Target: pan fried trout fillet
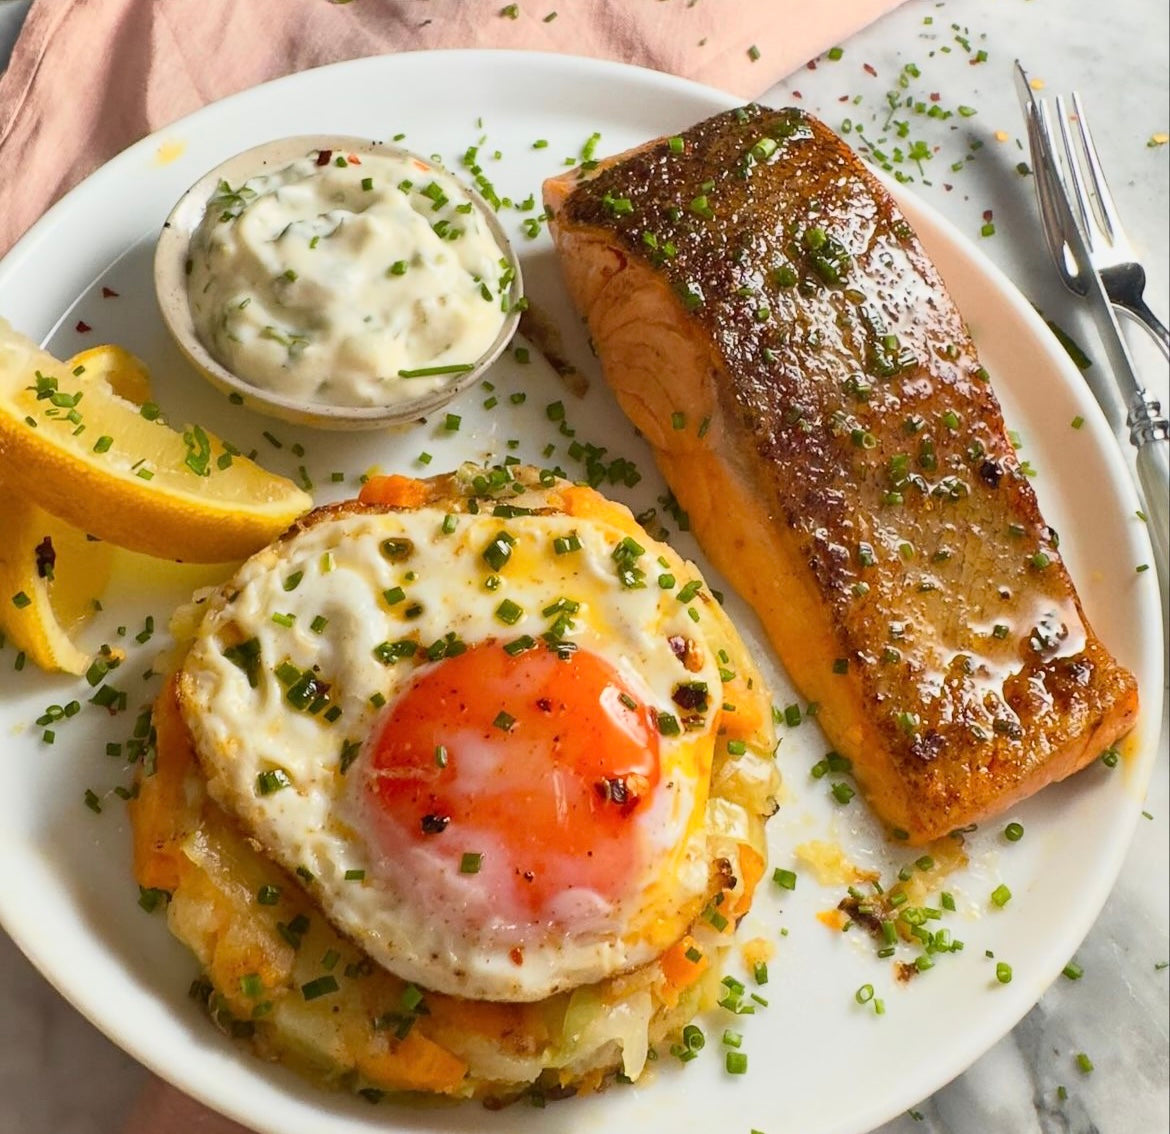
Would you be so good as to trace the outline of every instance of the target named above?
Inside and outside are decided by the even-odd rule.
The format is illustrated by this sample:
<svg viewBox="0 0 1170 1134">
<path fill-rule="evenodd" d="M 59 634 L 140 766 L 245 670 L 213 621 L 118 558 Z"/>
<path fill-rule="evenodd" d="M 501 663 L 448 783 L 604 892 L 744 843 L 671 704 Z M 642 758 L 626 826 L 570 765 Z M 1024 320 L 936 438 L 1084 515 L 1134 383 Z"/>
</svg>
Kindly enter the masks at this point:
<svg viewBox="0 0 1170 1134">
<path fill-rule="evenodd" d="M 645 437 L 705 552 L 758 613 L 781 660 L 804 696 L 820 705 L 818 719 L 835 749 L 852 760 L 856 777 L 876 813 L 900 836 L 918 844 L 988 817 L 1087 764 L 1130 729 L 1138 709 L 1136 682 L 1095 636 L 1005 430 L 1001 411 L 965 325 L 913 231 L 887 192 L 828 128 L 800 110 L 749 106 L 715 116 L 687 131 L 545 182 L 544 196 L 569 293 L 587 323 L 605 375 L 624 410 Z"/>
</svg>

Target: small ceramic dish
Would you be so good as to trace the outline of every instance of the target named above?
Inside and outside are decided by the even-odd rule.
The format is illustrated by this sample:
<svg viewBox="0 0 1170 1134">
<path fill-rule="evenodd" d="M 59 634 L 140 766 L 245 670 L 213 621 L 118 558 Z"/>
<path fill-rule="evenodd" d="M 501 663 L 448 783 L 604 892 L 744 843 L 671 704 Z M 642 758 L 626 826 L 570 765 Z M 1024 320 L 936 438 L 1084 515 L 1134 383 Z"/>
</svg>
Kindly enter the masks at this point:
<svg viewBox="0 0 1170 1134">
<path fill-rule="evenodd" d="M 335 430 L 374 429 L 409 424 L 437 410 L 459 394 L 477 383 L 512 338 L 519 320 L 523 291 L 520 264 L 494 211 L 470 186 L 430 160 L 396 145 L 347 136 L 307 135 L 276 139 L 239 153 L 206 173 L 185 192 L 168 215 L 155 248 L 154 279 L 160 309 L 169 332 L 192 365 L 216 387 L 259 412 L 291 422 Z M 326 152 L 341 155 L 386 155 L 419 163 L 419 169 L 432 169 L 456 181 L 473 208 L 477 210 L 511 275 L 502 286 L 503 321 L 491 345 L 477 357 L 458 367 L 442 384 L 413 397 L 388 399 L 385 404 L 350 405 L 306 398 L 257 386 L 218 359 L 198 332 L 187 286 L 193 263 L 193 241 L 213 199 L 227 186 L 240 186 L 250 179 L 276 173 L 302 158 Z"/>
</svg>

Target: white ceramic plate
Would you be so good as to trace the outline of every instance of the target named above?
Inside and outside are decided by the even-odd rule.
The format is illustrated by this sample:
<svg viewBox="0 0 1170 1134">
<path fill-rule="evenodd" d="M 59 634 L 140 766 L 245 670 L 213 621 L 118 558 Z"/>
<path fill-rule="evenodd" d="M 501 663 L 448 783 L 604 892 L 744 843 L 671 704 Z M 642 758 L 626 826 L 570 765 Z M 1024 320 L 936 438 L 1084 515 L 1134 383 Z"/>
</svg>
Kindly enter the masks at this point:
<svg viewBox="0 0 1170 1134">
<path fill-rule="evenodd" d="M 1153 574 L 1134 571 L 1151 553 L 1120 454 L 1078 374 L 1028 305 L 1000 274 L 926 207 L 899 194 L 964 312 L 1036 476 L 1035 484 L 1099 634 L 1139 677 L 1146 704 L 1121 766 L 1097 765 L 1042 794 L 971 837 L 971 866 L 946 881 L 958 907 L 945 923 L 967 946 L 906 985 L 858 934 L 831 933 L 814 915 L 837 904 L 843 885 L 819 886 L 803 868 L 794 894 L 765 882 L 739 935 L 774 941 L 766 1006 L 750 1017 L 705 1017 L 708 1047 L 687 1067 L 665 1057 L 641 1083 L 542 1109 L 407 1109 L 324 1093 L 238 1049 L 214 1030 L 186 994 L 194 964 L 162 923 L 137 907 L 124 805 L 113 790 L 132 779 L 124 760 L 106 755 L 106 743 L 126 740 L 159 679 L 142 680 L 165 639 L 135 642 L 148 613 L 163 627 L 172 606 L 216 573 L 192 568 L 150 569 L 126 556 L 89 638 L 124 644 L 130 657 L 112 682 L 128 692 L 130 711 L 113 718 L 88 703 L 46 745 L 33 722 L 47 704 L 87 698 L 86 683 L 15 670 L 11 646 L 0 653 L 0 920 L 21 947 L 65 996 L 119 1044 L 163 1077 L 244 1123 L 266 1132 L 637 1130 L 652 1134 L 721 1129 L 786 1134 L 857 1134 L 899 1113 L 961 1072 L 1029 1009 L 1071 956 L 1108 896 L 1137 818 L 1153 758 L 1162 686 L 1160 624 Z M 547 403 L 562 399 L 578 437 L 633 458 L 646 476 L 633 491 L 613 490 L 637 510 L 653 505 L 662 488 L 645 450 L 602 386 L 576 319 L 567 306 L 548 239 L 520 236 L 521 212 L 505 213 L 521 254 L 528 293 L 560 326 L 568 355 L 594 380 L 588 397 L 576 401 L 540 358 L 522 366 L 506 355 L 490 375 L 499 405 L 485 409 L 486 390 L 471 390 L 448 408 L 463 417 L 458 433 L 443 429 L 444 415 L 406 432 L 341 438 L 271 423 L 229 404 L 188 368 L 163 332 L 151 289 L 150 260 L 159 225 L 183 189 L 237 150 L 280 135 L 331 131 L 392 138 L 457 165 L 471 143 L 500 194 L 521 202 L 599 130 L 599 155 L 678 129 L 732 104 L 728 96 L 659 74 L 595 62 L 534 54 L 460 52 L 373 58 L 297 75 L 213 105 L 122 153 L 57 205 L 0 264 L 0 314 L 63 357 L 99 341 L 118 341 L 146 358 L 156 376 L 156 397 L 173 421 L 197 420 L 291 476 L 306 468 L 323 499 L 349 492 L 368 466 L 424 474 L 419 453 L 430 452 L 432 473 L 466 458 L 500 460 L 510 452 L 541 464 L 547 442 L 570 474 L 580 471 L 544 414 Z M 840 807 L 808 772 L 828 746 L 812 724 L 784 730 L 779 756 L 789 795 L 770 828 L 772 865 L 794 867 L 794 847 L 813 838 L 837 841 L 857 864 L 890 874 L 914 856 L 883 842 L 859 801 Z M 728 607 L 774 675 L 777 704 L 796 701 L 744 606 L 729 594 Z M 742 1032 L 749 1071 L 733 1078 L 724 1072 L 720 1036 L 727 1025 Z M 885 1002 L 881 1017 L 853 995 L 865 983 Z M 1005 909 L 992 909 L 988 895 L 1003 881 L 1015 895 Z M 1024 824 L 1025 839 L 1009 844 L 1001 835 L 1008 819 Z M 1012 964 L 1011 984 L 995 981 L 996 959 Z M 87 787 L 102 799 L 101 815 L 84 806 Z"/>
</svg>

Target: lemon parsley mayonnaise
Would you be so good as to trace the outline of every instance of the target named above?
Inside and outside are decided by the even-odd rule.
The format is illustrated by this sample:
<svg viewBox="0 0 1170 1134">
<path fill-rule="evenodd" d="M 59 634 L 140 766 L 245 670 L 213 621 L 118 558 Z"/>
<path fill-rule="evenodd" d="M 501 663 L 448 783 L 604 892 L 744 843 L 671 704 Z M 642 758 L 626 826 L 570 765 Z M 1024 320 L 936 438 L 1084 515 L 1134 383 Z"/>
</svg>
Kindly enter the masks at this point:
<svg viewBox="0 0 1170 1134">
<path fill-rule="evenodd" d="M 481 209 L 450 173 L 403 150 L 387 147 L 384 151 L 351 153 L 317 150 L 277 171 L 252 177 L 236 188 L 221 180 L 191 241 L 188 280 L 189 303 L 199 338 L 220 362 L 248 384 L 289 397 L 342 406 L 393 405 L 421 396 L 471 369 L 495 341 L 507 317 L 513 272 Z"/>
</svg>

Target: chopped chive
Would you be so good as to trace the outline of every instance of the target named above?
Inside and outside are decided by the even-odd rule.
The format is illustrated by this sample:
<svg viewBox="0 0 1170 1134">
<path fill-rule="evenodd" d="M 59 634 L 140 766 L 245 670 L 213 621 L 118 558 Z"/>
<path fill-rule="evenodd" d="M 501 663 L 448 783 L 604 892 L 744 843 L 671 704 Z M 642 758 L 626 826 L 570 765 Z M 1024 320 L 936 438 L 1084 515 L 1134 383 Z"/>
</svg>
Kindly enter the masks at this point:
<svg viewBox="0 0 1170 1134">
<path fill-rule="evenodd" d="M 286 773 L 281 769 L 272 769 L 258 773 L 256 780 L 256 794 L 266 796 L 291 786 L 291 781 Z"/>
<path fill-rule="evenodd" d="M 159 888 L 139 886 L 138 905 L 149 914 L 169 901 L 172 894 L 167 890 Z"/>
<path fill-rule="evenodd" d="M 465 373 L 474 369 L 474 365 L 469 363 L 455 364 L 441 365 L 412 369 L 400 369 L 397 373 L 400 378 L 417 378 Z"/>
<path fill-rule="evenodd" d="M 493 572 L 499 572 L 510 559 L 515 539 L 510 533 L 502 529 L 484 549 L 481 555 Z"/>
<path fill-rule="evenodd" d="M 510 599 L 503 599 L 496 609 L 495 614 L 500 621 L 509 626 L 514 625 L 523 617 L 524 611 L 522 607 Z"/>
<path fill-rule="evenodd" d="M 673 714 L 666 712 L 659 712 L 657 715 L 657 725 L 659 733 L 664 736 L 675 736 L 680 734 L 681 728 L 678 720 Z"/>
<path fill-rule="evenodd" d="M 308 1001 L 337 992 L 340 987 L 336 978 L 330 973 L 303 984 L 301 989 L 304 1000 Z"/>
<path fill-rule="evenodd" d="M 356 759 L 360 753 L 361 743 L 355 740 L 344 740 L 339 755 L 339 762 L 338 766 L 340 774 L 345 774 Z"/>
<path fill-rule="evenodd" d="M 742 1051 L 730 1050 L 726 1053 L 725 1062 L 725 1066 L 728 1073 L 738 1075 L 746 1073 L 748 1065 L 748 1055 Z"/>
<path fill-rule="evenodd" d="M 845 805 L 849 803 L 855 795 L 855 791 L 848 785 L 843 782 L 837 782 L 832 785 L 831 789 L 831 793 L 836 801 L 841 805 Z"/>
</svg>

